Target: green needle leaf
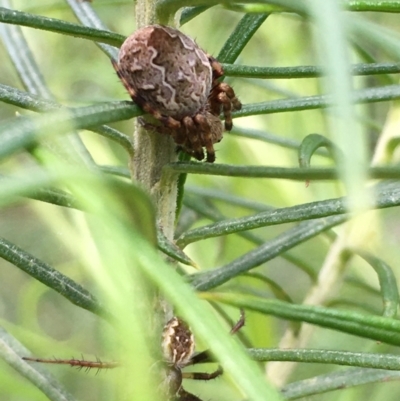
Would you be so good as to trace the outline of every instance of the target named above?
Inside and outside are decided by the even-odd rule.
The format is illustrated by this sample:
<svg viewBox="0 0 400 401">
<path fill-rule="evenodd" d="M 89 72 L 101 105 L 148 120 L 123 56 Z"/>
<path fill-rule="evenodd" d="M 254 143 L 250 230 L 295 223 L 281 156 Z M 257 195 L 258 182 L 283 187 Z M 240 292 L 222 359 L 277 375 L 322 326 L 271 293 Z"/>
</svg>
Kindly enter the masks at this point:
<svg viewBox="0 0 400 401">
<path fill-rule="evenodd" d="M 265 67 L 251 66 L 232 64 L 223 64 L 224 74 L 226 76 L 260 79 L 285 79 L 308 78 L 315 78 L 323 75 L 323 71 L 321 67 L 311 66 L 281 67 Z M 400 73 L 400 63 L 361 63 L 351 65 L 351 74 L 357 76 L 387 74 L 396 74 Z"/>
<path fill-rule="evenodd" d="M 400 356 L 391 354 L 375 353 L 368 353 L 330 350 L 326 349 L 282 349 L 260 348 L 251 348 L 247 350 L 252 359 L 259 361 L 287 361 L 303 363 L 311 363 L 330 364 L 379 369 L 396 370 L 400 370 Z"/>
<path fill-rule="evenodd" d="M 387 317 L 396 318 L 398 313 L 399 303 L 399 294 L 396 277 L 395 276 L 392 268 L 382 260 L 366 252 L 356 250 L 357 254 L 362 257 L 365 261 L 371 265 L 377 273 L 381 289 L 381 292 L 383 300 L 383 316 Z"/>
<path fill-rule="evenodd" d="M 44 136 L 58 135 L 78 129 L 87 128 L 112 122 L 132 118 L 142 114 L 142 111 L 136 106 L 129 102 L 110 102 L 87 107 L 64 109 L 33 118 L 29 117 L 19 118 L 10 123 L 5 123 L 0 126 L 0 140 L 2 144 L 0 152 L 0 157 L 8 156 L 15 152 L 33 144 L 37 140 Z"/>
<path fill-rule="evenodd" d="M 365 369 L 347 369 L 347 370 L 318 376 L 289 384 L 282 388 L 282 392 L 286 399 L 291 400 L 310 396 L 315 394 L 319 394 L 330 391 L 348 388 L 364 384 L 379 382 L 385 382 L 400 379 L 400 372 L 389 371 L 385 370 Z"/>
<path fill-rule="evenodd" d="M 107 317 L 111 316 L 110 312 L 105 309 L 94 296 L 80 285 L 56 270 L 44 262 L 3 238 L 0 238 L 0 257 L 6 260 L 22 270 L 37 280 L 54 290 L 74 304 L 85 309 L 97 314 Z"/>
<path fill-rule="evenodd" d="M 290 320 L 305 322 L 366 338 L 383 342 L 394 345 L 400 345 L 400 321 L 383 317 L 352 312 L 317 306 L 301 305 L 295 305 L 273 299 L 268 299 L 240 294 L 226 293 L 201 293 L 201 297 L 210 301 L 217 301 L 241 308 L 249 309 L 257 312 Z"/>
<path fill-rule="evenodd" d="M 269 15 L 270 14 L 245 14 L 233 31 L 216 58 L 222 63 L 228 63 L 233 64 L 236 60 L 246 45 Z"/>
<path fill-rule="evenodd" d="M 0 7 L 0 22 L 19 25 L 39 29 L 90 40 L 108 44 L 117 47 L 121 45 L 125 39 L 124 36 L 108 31 L 86 27 L 61 20 L 36 15 Z"/>
<path fill-rule="evenodd" d="M 310 165 L 312 155 L 320 148 L 323 147 L 327 148 L 331 153 L 333 155 L 337 154 L 337 158 L 341 153 L 340 151 L 332 141 L 325 137 L 319 134 L 308 134 L 303 140 L 298 150 L 298 154 L 299 162 L 300 167 L 309 167 Z"/>
<path fill-rule="evenodd" d="M 205 273 L 195 274 L 189 277 L 192 284 L 197 290 L 204 291 L 218 286 L 226 282 L 234 277 L 262 264 L 272 259 L 286 251 L 330 228 L 331 228 L 346 221 L 346 216 L 334 216 L 323 219 L 308 222 L 303 222 L 296 227 L 286 231 L 272 240 L 268 241 L 259 247 L 247 253 L 226 265 Z"/>
</svg>

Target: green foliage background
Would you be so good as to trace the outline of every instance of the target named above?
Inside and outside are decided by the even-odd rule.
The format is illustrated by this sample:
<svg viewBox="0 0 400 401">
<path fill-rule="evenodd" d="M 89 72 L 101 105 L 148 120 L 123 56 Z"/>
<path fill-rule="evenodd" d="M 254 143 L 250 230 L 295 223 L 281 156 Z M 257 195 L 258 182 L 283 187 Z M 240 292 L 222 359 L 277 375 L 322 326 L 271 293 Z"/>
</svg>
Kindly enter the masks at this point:
<svg viewBox="0 0 400 401">
<path fill-rule="evenodd" d="M 330 401 L 398 399 L 400 324 L 398 320 L 398 207 L 399 203 L 397 154 L 400 87 L 397 83 L 400 53 L 399 17 L 400 1 L 323 1 L 262 1 L 226 2 L 196 1 L 158 0 L 157 17 L 163 22 L 182 6 L 200 6 L 180 12 L 181 30 L 223 63 L 228 81 L 245 107 L 235 114 L 234 128 L 217 147 L 217 162 L 213 165 L 191 162 L 171 163 L 164 170 L 187 174 L 182 208 L 176 230 L 176 242 L 189 258 L 174 274 L 172 263 L 185 257 L 173 244 L 158 237 L 159 247 L 171 255 L 167 265 L 156 249 L 157 209 L 147 193 L 129 181 L 133 117 L 142 114 L 139 108 L 121 101 L 129 100 L 107 57 L 93 41 L 117 45 L 136 28 L 134 2 L 94 0 L 93 4 L 58 0 L 41 2 L 0 0 L 1 31 L 0 64 L 0 155 L 1 159 L 0 220 L 0 397 L 7 400 L 86 399 L 152 399 L 151 359 L 146 334 L 154 306 L 144 301 L 158 290 L 191 325 L 198 339 L 198 349 L 211 348 L 227 373 L 215 382 L 185 383 L 185 387 L 205 400 L 282 399 L 262 378 L 264 370 L 272 382 L 282 388 L 283 397 Z M 55 365 L 45 366 L 58 380 L 54 382 L 38 365 L 24 363 L 19 357 L 29 355 L 63 358 L 78 357 L 122 360 L 123 367 L 97 375 Z M 9 8 L 73 23 L 68 37 L 62 24 L 56 21 L 56 33 L 48 31 L 48 22 L 41 20 L 41 29 L 33 29 L 36 17 L 10 20 Z M 246 309 L 246 326 L 239 337 L 259 364 L 252 363 L 240 345 L 226 334 L 242 307 Z M 81 31 L 71 5 L 82 11 L 78 18 L 93 8 L 94 21 L 113 33 Z M 291 353 L 275 349 L 279 346 L 312 350 Z M 25 377 L 36 373 L 43 385 L 29 383 Z M 73 108 L 72 112 L 57 110 L 53 102 Z M 350 224 L 345 224 L 345 211 L 356 215 Z M 285 375 L 289 361 L 297 362 L 292 373 Z M 82 141 L 65 133 L 78 130 Z M 286 361 L 281 364 L 262 364 L 267 360 Z M 28 47 L 35 60 L 26 61 Z M 97 127 L 108 122 L 114 130 Z M 21 28 L 26 44 L 19 37 L 18 24 Z M 118 321 L 109 325 L 110 314 Z M 222 222 L 200 230 L 205 225 Z"/>
</svg>

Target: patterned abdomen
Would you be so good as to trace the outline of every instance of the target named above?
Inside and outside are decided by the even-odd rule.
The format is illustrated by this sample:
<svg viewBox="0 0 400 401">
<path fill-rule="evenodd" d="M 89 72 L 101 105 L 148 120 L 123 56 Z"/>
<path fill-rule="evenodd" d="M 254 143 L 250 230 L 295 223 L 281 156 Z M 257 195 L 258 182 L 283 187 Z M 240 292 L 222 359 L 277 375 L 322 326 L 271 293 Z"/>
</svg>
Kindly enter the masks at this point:
<svg viewBox="0 0 400 401">
<path fill-rule="evenodd" d="M 121 47 L 119 55 L 119 66 L 122 71 L 127 82 L 134 88 L 141 103 L 146 102 L 154 109 L 165 115 L 178 119 L 188 116 L 192 116 L 205 108 L 208 96 L 211 90 L 212 78 L 212 69 L 208 57 L 204 51 L 199 48 L 193 40 L 175 29 L 158 25 L 152 25 L 138 30 L 128 37 Z"/>
</svg>

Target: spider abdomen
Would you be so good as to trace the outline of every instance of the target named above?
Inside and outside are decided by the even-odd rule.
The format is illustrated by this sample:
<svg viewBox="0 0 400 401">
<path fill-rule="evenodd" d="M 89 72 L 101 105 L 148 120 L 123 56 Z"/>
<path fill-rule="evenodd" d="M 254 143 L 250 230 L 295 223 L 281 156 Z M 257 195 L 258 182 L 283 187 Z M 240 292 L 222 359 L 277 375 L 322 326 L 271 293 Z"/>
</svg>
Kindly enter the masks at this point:
<svg viewBox="0 0 400 401">
<path fill-rule="evenodd" d="M 118 64 L 128 84 L 135 90 L 139 104 L 144 102 L 164 115 L 180 119 L 186 116 L 192 116 L 204 108 L 211 90 L 212 78 L 212 70 L 208 56 L 192 39 L 175 29 L 158 25 L 151 25 L 136 31 L 126 39 L 120 50 Z"/>
<path fill-rule="evenodd" d="M 162 349 L 166 362 L 179 368 L 183 367 L 189 363 L 192 356 L 193 356 L 195 344 L 194 337 L 187 324 L 182 320 L 174 316 L 164 327 L 162 338 Z"/>
<path fill-rule="evenodd" d="M 215 162 L 215 151 L 213 145 L 222 139 L 224 129 L 229 131 L 232 127 L 232 111 L 241 109 L 241 105 L 232 88 L 228 84 L 218 81 L 223 74 L 223 69 L 220 63 L 200 49 L 192 39 L 173 28 L 157 25 L 151 25 L 138 30 L 126 39 L 120 50 L 118 61 L 112 60 L 113 66 L 132 99 L 136 103 L 147 113 L 155 117 L 155 124 L 144 120 L 140 122 L 150 130 L 171 136 L 177 145 L 177 149 L 184 151 L 198 160 L 204 160 L 204 147 L 206 151 L 206 162 Z M 226 119 L 223 126 L 220 118 L 221 111 Z"/>
</svg>

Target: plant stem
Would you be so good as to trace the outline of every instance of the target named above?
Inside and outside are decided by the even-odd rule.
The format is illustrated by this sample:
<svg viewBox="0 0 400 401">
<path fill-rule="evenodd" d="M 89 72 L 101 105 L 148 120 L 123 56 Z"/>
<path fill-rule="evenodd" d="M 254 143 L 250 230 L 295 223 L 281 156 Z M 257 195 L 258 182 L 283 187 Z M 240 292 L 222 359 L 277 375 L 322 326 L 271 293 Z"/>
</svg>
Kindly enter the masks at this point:
<svg viewBox="0 0 400 401">
<path fill-rule="evenodd" d="M 138 29 L 143 27 L 149 25 L 156 23 L 156 0 L 137 0 L 136 7 L 136 23 Z"/>
<path fill-rule="evenodd" d="M 170 171 L 163 174 L 163 166 L 176 160 L 175 144 L 170 136 L 148 131 L 137 122 L 134 134 L 134 154 L 130 161 L 130 166 L 132 177 L 151 194 L 157 210 L 157 223 L 165 236 L 171 240 L 173 239 L 176 207 L 177 191 L 177 180 L 179 173 Z M 137 0 L 136 7 L 136 23 L 138 28 L 157 23 L 155 8 L 156 4 L 156 0 Z M 160 296 L 156 302 L 158 306 L 156 314 L 161 314 L 165 316 L 156 317 L 157 324 L 164 324 L 166 319 L 170 318 L 172 314 L 172 309 Z"/>
<path fill-rule="evenodd" d="M 134 135 L 134 143 L 135 153 L 131 161 L 130 166 L 132 173 L 132 177 L 146 189 L 152 196 L 156 206 L 158 217 L 158 222 L 165 236 L 169 239 L 173 238 L 175 215 L 177 192 L 177 181 L 178 173 L 170 172 L 162 174 L 162 170 L 164 165 L 176 160 L 175 144 L 170 136 L 160 134 L 148 131 L 137 123 Z M 138 0 L 136 7 L 136 23 L 138 28 L 156 23 L 155 0 Z"/>
</svg>

